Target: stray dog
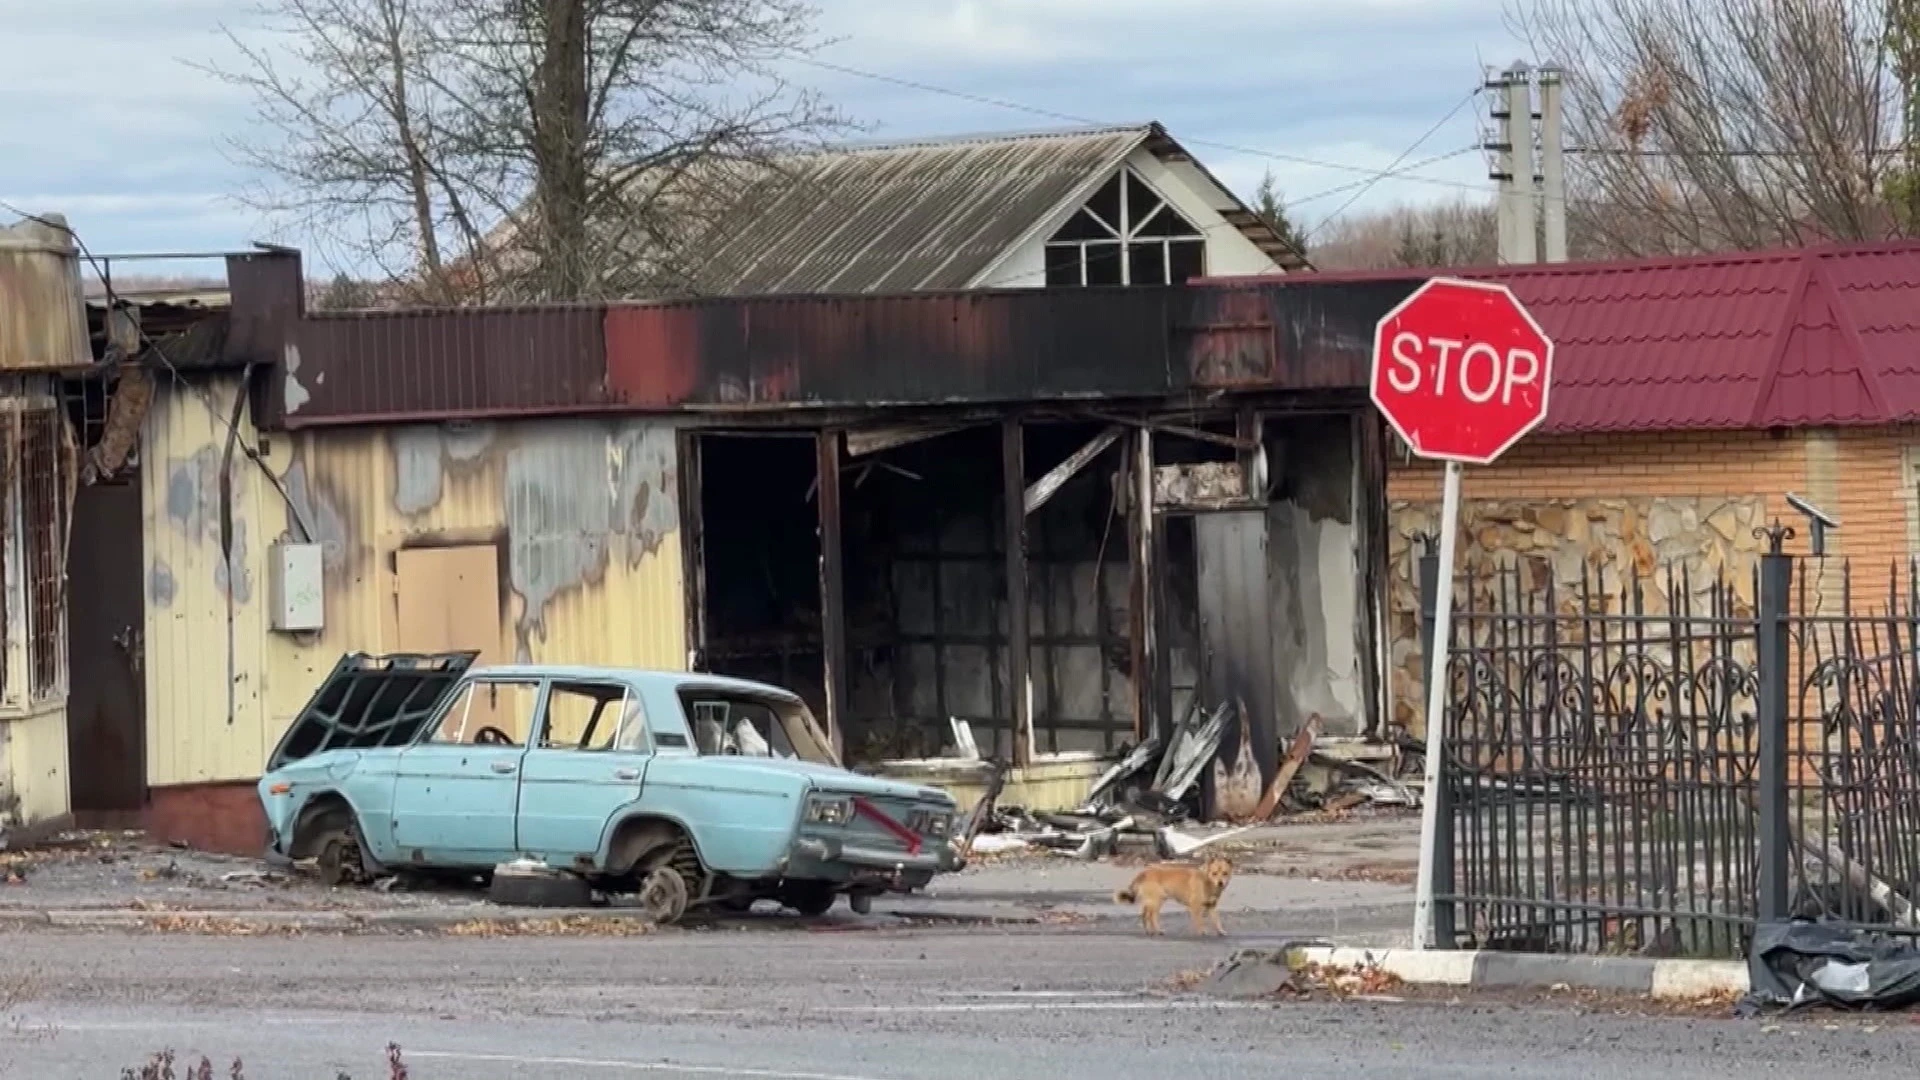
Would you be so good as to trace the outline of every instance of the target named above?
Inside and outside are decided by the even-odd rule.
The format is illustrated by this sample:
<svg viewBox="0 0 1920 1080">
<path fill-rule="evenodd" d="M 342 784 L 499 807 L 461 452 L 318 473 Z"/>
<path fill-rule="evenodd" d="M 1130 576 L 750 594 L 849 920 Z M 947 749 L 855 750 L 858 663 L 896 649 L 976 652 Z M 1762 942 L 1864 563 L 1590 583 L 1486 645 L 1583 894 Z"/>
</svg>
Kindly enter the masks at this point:
<svg viewBox="0 0 1920 1080">
<path fill-rule="evenodd" d="M 1233 865 L 1225 858 L 1213 857 L 1200 864 L 1164 862 L 1151 865 L 1142 870 L 1127 887 L 1113 895 L 1117 904 L 1139 904 L 1143 925 L 1149 935 L 1161 934 L 1159 912 L 1168 899 L 1178 901 L 1189 913 L 1195 932 L 1204 935 L 1210 918 L 1216 934 L 1225 935 L 1218 911 L 1220 901 L 1233 873 Z"/>
</svg>

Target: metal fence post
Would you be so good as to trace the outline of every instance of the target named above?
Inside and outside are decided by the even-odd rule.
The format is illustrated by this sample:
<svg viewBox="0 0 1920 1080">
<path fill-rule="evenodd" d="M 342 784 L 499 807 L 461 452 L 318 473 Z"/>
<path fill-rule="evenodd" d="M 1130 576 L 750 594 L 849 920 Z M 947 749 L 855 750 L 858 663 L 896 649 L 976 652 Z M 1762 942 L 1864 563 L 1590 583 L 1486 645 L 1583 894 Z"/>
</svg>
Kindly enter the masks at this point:
<svg viewBox="0 0 1920 1080">
<path fill-rule="evenodd" d="M 1443 949 L 1457 946 L 1455 905 L 1449 897 L 1454 893 L 1453 824 L 1450 795 L 1443 761 L 1441 785 L 1436 790 L 1425 792 L 1423 798 L 1438 800 L 1437 829 L 1433 868 L 1435 898 L 1432 911 L 1435 945 Z M 1420 609 L 1421 674 L 1421 700 L 1423 707 L 1428 698 L 1440 571 L 1437 535 L 1423 535 L 1418 538 L 1422 548 L 1417 563 L 1418 598 Z"/>
<path fill-rule="evenodd" d="M 1415 538 L 1422 548 L 1417 560 L 1417 579 L 1420 622 L 1419 627 L 1422 660 L 1430 658 L 1434 635 L 1439 568 L 1436 535 L 1423 534 Z M 1430 666 L 1424 662 L 1420 665 L 1421 677 L 1421 702 L 1426 701 Z"/>
<path fill-rule="evenodd" d="M 1784 551 L 1784 542 L 1793 532 L 1777 523 L 1764 531 L 1770 548 L 1761 558 L 1758 594 L 1758 680 L 1757 785 L 1759 865 L 1757 915 L 1761 925 L 1787 918 L 1792 841 L 1789 833 L 1788 780 L 1789 626 L 1792 560 Z"/>
</svg>

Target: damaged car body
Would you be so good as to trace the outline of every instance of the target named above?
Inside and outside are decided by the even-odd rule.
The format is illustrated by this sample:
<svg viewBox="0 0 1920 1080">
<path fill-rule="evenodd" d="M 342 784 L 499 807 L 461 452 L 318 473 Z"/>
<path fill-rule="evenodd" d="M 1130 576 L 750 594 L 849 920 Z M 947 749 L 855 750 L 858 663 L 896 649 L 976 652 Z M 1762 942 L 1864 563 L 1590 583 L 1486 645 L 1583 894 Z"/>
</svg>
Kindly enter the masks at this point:
<svg viewBox="0 0 1920 1080">
<path fill-rule="evenodd" d="M 743 911 L 759 899 L 774 899 L 805 914 L 821 914 L 843 893 L 861 911 L 882 891 L 911 891 L 963 862 L 951 836 L 957 807 L 946 792 L 845 771 L 799 696 L 770 685 L 698 674 L 541 665 L 475 668 L 472 652 L 423 656 L 345 655 L 294 721 L 269 759 L 259 790 L 269 825 L 271 858 L 315 862 L 323 878 L 338 884 L 397 870 L 485 873 L 504 863 L 527 860 L 581 876 L 605 891 L 637 893 L 649 916 L 668 923 L 696 906 Z"/>
</svg>

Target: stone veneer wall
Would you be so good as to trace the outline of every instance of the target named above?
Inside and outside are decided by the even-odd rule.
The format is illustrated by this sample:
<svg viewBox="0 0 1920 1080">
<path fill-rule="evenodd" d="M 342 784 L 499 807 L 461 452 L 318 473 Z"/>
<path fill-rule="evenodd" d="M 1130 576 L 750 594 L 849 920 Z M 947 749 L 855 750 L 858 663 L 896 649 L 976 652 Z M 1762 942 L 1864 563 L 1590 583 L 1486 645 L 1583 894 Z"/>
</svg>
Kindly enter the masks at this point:
<svg viewBox="0 0 1920 1080">
<path fill-rule="evenodd" d="M 1668 610 L 1670 588 L 1680 588 L 1678 576 L 1671 582 L 1666 568 L 1681 571 L 1704 611 L 1706 593 L 1723 577 L 1734 587 L 1737 604 L 1750 612 L 1754 601 L 1754 570 L 1765 543 L 1754 531 L 1766 521 L 1766 499 L 1759 496 L 1594 497 L 1516 501 L 1469 499 L 1463 502 L 1459 560 L 1461 572 L 1477 579 L 1495 567 L 1520 559 L 1526 588 L 1543 589 L 1550 575 L 1565 611 L 1577 604 L 1583 577 L 1597 581 L 1614 598 L 1636 575 L 1643 583 L 1643 601 L 1649 614 Z M 1439 503 L 1396 500 L 1390 504 L 1388 627 L 1392 721 L 1415 735 L 1424 730 L 1417 574 L 1418 538 L 1438 530 Z"/>
</svg>

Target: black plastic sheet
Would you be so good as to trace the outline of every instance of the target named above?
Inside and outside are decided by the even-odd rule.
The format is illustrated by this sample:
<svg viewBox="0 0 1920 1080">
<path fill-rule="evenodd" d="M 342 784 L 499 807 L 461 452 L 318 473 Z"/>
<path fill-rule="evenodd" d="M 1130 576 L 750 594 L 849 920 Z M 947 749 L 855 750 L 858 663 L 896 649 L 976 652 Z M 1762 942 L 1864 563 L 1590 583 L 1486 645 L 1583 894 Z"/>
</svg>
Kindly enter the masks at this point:
<svg viewBox="0 0 1920 1080">
<path fill-rule="evenodd" d="M 1906 1009 L 1920 1002 L 1920 949 L 1909 941 L 1831 923 L 1796 921 L 1762 925 L 1756 929 L 1749 955 L 1750 990 L 1740 1009 L 1745 1014 L 1822 1005 L 1842 1009 L 1884 1011 Z"/>
</svg>

